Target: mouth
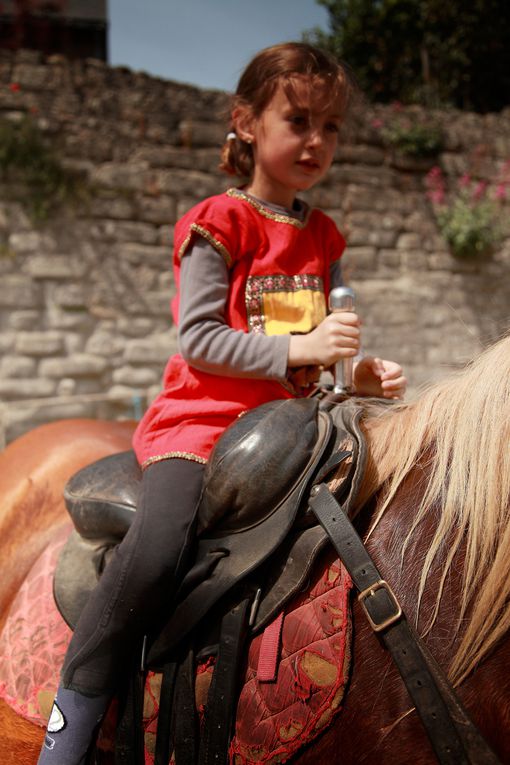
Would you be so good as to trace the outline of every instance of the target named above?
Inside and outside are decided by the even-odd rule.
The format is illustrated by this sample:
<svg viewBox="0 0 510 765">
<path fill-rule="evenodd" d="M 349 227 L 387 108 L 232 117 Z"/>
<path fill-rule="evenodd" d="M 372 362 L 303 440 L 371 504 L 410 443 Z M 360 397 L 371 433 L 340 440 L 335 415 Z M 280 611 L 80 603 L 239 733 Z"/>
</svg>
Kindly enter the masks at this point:
<svg viewBox="0 0 510 765">
<path fill-rule="evenodd" d="M 306 170 L 312 171 L 320 169 L 320 164 L 317 160 L 309 158 L 311 159 L 307 159 L 299 160 L 297 163 L 299 166 Z"/>
</svg>

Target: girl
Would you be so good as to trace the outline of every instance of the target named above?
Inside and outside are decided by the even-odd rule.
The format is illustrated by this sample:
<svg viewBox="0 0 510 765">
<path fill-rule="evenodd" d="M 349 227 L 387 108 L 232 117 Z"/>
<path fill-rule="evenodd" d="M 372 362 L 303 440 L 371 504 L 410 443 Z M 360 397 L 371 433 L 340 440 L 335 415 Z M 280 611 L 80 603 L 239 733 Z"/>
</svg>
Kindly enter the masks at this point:
<svg viewBox="0 0 510 765">
<path fill-rule="evenodd" d="M 134 435 L 134 448 L 144 472 L 138 511 L 129 532 L 114 554 L 80 619 L 67 654 L 39 765 L 84 763 L 97 726 L 120 679 L 139 652 L 144 634 L 156 636 L 158 626 L 153 614 L 164 614 L 184 570 L 192 540 L 204 466 L 219 435 L 244 411 L 270 400 L 308 395 L 321 369 L 358 353 L 360 345 L 359 319 L 355 313 L 325 314 L 329 289 L 341 283 L 339 260 L 346 243 L 331 219 L 298 199 L 295 193 L 308 190 L 323 178 L 333 161 L 339 130 L 354 88 L 344 67 L 321 51 L 303 43 L 288 43 L 262 50 L 246 68 L 234 97 L 231 128 L 223 152 L 222 169 L 249 179 L 243 189 L 233 189 L 198 204 L 181 219 L 175 230 L 174 270 L 179 299 L 173 303 L 174 317 L 178 321 L 180 354 L 171 357 L 164 374 L 164 389 L 145 414 Z M 358 394 L 401 398 L 407 384 L 397 363 L 364 357 L 354 367 L 354 383 Z"/>
</svg>

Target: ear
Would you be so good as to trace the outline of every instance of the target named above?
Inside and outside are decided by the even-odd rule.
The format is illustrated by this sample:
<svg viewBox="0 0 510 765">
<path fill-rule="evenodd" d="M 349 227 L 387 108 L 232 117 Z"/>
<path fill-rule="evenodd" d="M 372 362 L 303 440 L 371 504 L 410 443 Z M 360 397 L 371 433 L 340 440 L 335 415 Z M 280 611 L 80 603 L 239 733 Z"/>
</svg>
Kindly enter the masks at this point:
<svg viewBox="0 0 510 765">
<path fill-rule="evenodd" d="M 232 120 L 237 136 L 243 141 L 249 144 L 253 143 L 255 138 L 254 134 L 255 118 L 250 108 L 246 106 L 237 106 L 232 113 Z"/>
</svg>

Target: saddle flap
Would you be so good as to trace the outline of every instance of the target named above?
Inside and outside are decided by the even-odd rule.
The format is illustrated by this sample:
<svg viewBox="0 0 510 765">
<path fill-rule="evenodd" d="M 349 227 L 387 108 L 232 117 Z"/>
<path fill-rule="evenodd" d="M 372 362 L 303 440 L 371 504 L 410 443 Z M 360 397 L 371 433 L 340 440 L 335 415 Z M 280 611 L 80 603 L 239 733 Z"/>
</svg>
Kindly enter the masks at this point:
<svg viewBox="0 0 510 765">
<path fill-rule="evenodd" d="M 199 533 L 215 528 L 214 533 L 222 536 L 242 532 L 265 521 L 278 508 L 301 475 L 305 474 L 312 457 L 322 446 L 324 426 L 319 420 L 317 399 L 306 399 L 273 401 L 249 411 L 228 427 L 216 445 L 205 470 L 204 485 L 199 512 L 198 529 Z"/>
<path fill-rule="evenodd" d="M 64 490 L 64 499 L 74 525 L 79 534 L 86 539 L 103 539 L 112 543 L 121 540 L 131 524 L 136 507 L 138 491 L 141 478 L 141 471 L 133 451 L 127 451 L 105 457 L 78 471 L 67 483 Z"/>
<path fill-rule="evenodd" d="M 233 533 L 220 533 L 224 528 L 216 526 L 210 535 L 203 535 L 199 540 L 195 563 L 182 585 L 180 596 L 188 590 L 188 580 L 195 578 L 195 568 L 202 567 L 209 570 L 209 575 L 181 600 L 162 634 L 151 651 L 150 659 L 155 663 L 182 639 L 234 585 L 245 580 L 248 575 L 259 567 L 281 546 L 295 522 L 297 514 L 307 497 L 309 487 L 332 440 L 333 428 L 331 418 L 327 412 L 320 411 L 314 401 L 314 406 L 302 407 L 308 419 L 314 411 L 316 440 L 314 446 L 307 455 L 306 465 L 287 484 L 284 496 L 278 504 L 270 503 L 268 510 L 262 505 L 260 519 L 255 523 L 255 511 L 250 517 L 252 523 L 243 528 L 237 527 Z M 300 442 L 295 439 L 287 441 L 286 451 L 293 451 Z M 289 413 L 300 400 L 290 400 L 288 409 Z M 209 558 L 214 558 L 214 565 L 207 568 L 205 564 Z M 264 451 L 259 453 L 259 459 L 265 463 Z M 253 470 L 253 463 L 250 454 L 248 462 Z M 239 474 L 244 471 L 238 466 Z M 244 516 L 238 514 L 238 521 Z M 281 478 L 281 472 L 276 475 Z"/>
</svg>

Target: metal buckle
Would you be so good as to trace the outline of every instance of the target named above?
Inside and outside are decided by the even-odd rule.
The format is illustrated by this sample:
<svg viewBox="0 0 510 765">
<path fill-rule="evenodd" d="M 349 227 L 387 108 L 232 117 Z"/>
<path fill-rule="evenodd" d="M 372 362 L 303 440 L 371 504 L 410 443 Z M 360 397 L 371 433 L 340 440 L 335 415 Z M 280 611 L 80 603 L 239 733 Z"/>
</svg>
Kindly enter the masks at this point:
<svg viewBox="0 0 510 765">
<path fill-rule="evenodd" d="M 367 588 L 358 595 L 358 600 L 363 608 L 370 625 L 375 632 L 380 632 L 398 621 L 402 615 L 402 609 L 390 585 L 384 580 L 379 580 Z M 379 589 L 384 589 L 395 607 L 395 613 L 391 615 L 386 619 L 380 623 L 374 622 L 366 606 L 365 600 L 376 593 Z"/>
</svg>

